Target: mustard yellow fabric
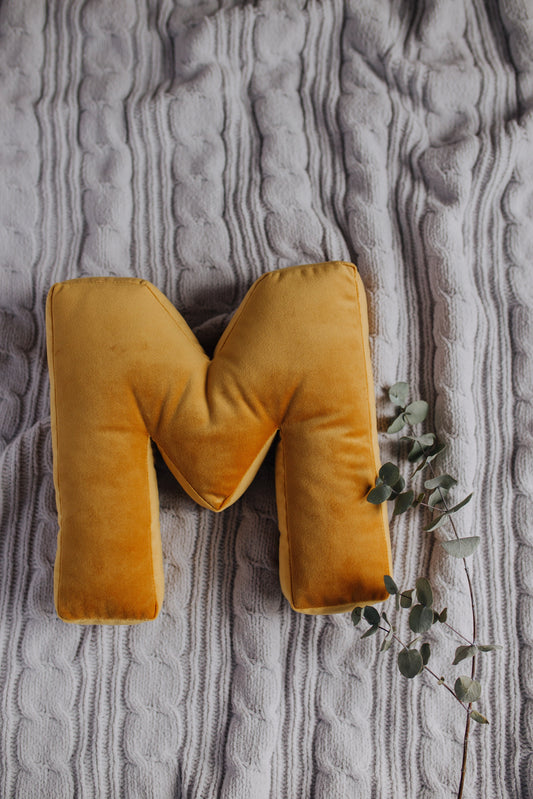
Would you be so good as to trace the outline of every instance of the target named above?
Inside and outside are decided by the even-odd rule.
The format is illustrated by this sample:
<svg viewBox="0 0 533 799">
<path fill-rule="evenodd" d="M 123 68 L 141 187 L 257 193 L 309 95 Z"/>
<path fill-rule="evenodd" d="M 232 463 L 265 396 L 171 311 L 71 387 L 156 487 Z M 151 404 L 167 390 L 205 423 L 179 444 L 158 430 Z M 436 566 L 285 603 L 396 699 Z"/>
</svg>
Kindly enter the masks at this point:
<svg viewBox="0 0 533 799">
<path fill-rule="evenodd" d="M 392 572 L 386 507 L 368 504 L 365 496 L 380 469 L 365 294 L 356 266 L 339 261 L 286 268 L 265 274 L 253 284 L 209 359 L 183 318 L 163 294 L 145 279 L 104 277 L 82 278 L 55 284 L 48 294 L 46 316 L 55 486 L 59 526 L 54 578 L 56 612 L 64 621 L 91 624 L 133 623 L 156 618 L 163 600 L 164 587 L 157 487 L 150 438 L 156 443 L 172 473 L 192 498 L 212 511 L 222 511 L 238 499 L 251 482 L 278 430 L 280 434 L 276 455 L 276 491 L 280 533 L 279 566 L 281 589 L 295 610 L 306 613 L 336 613 L 386 598 L 383 576 Z"/>
</svg>

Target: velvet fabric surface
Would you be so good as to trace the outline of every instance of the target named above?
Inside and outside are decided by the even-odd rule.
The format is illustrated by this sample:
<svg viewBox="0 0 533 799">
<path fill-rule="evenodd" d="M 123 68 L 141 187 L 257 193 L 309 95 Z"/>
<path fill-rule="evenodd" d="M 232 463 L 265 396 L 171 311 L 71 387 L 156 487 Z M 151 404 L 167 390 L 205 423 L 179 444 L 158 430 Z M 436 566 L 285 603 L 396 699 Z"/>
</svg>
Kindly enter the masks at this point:
<svg viewBox="0 0 533 799">
<path fill-rule="evenodd" d="M 47 334 L 55 488 L 60 528 L 54 578 L 56 612 L 66 621 L 82 623 L 132 623 L 156 618 L 163 600 L 164 584 L 157 487 L 151 443 L 155 442 L 172 473 L 192 498 L 211 511 L 222 511 L 236 501 L 250 484 L 279 430 L 275 463 L 279 530 L 279 571 L 282 591 L 295 610 L 307 613 L 335 613 L 386 598 L 382 576 L 392 573 L 386 505 L 373 506 L 365 498 L 380 468 L 364 286 L 354 265 L 342 261 L 290 267 L 266 273 L 254 283 L 209 358 L 181 315 L 155 286 L 143 279 L 106 277 L 74 279 L 53 285 L 47 301 Z"/>
</svg>

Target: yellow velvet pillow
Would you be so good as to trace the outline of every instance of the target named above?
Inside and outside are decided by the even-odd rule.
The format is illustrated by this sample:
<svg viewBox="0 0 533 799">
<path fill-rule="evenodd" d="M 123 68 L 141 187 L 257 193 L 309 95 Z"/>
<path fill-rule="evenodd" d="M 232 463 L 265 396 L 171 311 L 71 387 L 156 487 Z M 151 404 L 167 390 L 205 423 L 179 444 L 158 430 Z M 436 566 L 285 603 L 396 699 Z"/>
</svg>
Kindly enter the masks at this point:
<svg viewBox="0 0 533 799">
<path fill-rule="evenodd" d="M 276 455 L 276 491 L 280 534 L 279 565 L 281 589 L 294 609 L 305 613 L 336 613 L 386 598 L 383 576 L 392 572 L 386 507 L 369 504 L 364 498 L 380 469 L 365 294 L 357 269 L 350 263 L 332 262 L 286 268 L 265 274 L 253 284 L 209 359 L 181 315 L 151 283 L 142 279 L 104 277 L 75 279 L 53 285 L 48 295 L 46 317 L 55 485 L 59 525 L 54 591 L 57 614 L 67 622 L 112 624 L 133 623 L 155 618 L 160 610 L 164 589 L 157 486 L 150 439 L 156 443 L 170 469 L 187 493 L 204 507 L 220 512 L 236 501 L 250 484 L 278 430 L 280 434 Z"/>
</svg>

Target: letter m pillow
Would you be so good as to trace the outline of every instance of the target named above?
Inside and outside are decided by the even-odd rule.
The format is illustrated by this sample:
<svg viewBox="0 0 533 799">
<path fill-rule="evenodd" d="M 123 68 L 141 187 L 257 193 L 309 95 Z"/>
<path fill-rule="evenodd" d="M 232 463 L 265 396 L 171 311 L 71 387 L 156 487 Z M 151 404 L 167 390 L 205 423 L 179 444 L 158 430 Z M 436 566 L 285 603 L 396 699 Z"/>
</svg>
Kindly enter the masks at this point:
<svg viewBox="0 0 533 799">
<path fill-rule="evenodd" d="M 75 279 L 53 285 L 47 299 L 47 347 L 50 376 L 54 478 L 59 526 L 54 582 L 56 612 L 65 621 L 90 624 L 128 624 L 156 618 L 163 600 L 164 586 L 158 493 L 150 440 L 155 442 L 172 473 L 192 499 L 211 511 L 222 511 L 238 499 L 250 484 L 277 433 L 276 490 L 279 527 L 279 568 L 281 588 L 294 610 L 306 613 L 336 613 L 386 598 L 383 576 L 392 572 L 386 507 L 369 504 L 365 497 L 380 470 L 365 296 L 361 280 L 353 264 L 332 262 L 286 268 L 265 274 L 253 284 L 209 359 L 177 309 L 150 283 L 142 279 L 105 277 Z"/>
</svg>

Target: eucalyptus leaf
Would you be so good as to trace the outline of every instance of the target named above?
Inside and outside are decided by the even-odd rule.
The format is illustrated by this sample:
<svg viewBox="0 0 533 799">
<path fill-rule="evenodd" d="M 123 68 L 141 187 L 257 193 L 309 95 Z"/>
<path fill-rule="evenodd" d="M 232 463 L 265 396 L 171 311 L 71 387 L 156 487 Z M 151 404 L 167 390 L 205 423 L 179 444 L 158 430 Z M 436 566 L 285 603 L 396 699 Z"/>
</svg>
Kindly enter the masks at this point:
<svg viewBox="0 0 533 799">
<path fill-rule="evenodd" d="M 401 475 L 395 484 L 391 486 L 395 492 L 399 493 L 402 492 L 405 487 L 405 480 Z"/>
<path fill-rule="evenodd" d="M 427 457 L 427 463 L 432 462 L 440 454 L 446 449 L 446 444 L 442 442 L 436 442 L 436 446 L 434 450 Z"/>
<path fill-rule="evenodd" d="M 385 611 L 384 610 L 381 614 L 381 618 L 389 625 L 390 628 L 390 622 Z"/>
<path fill-rule="evenodd" d="M 415 677 L 423 670 L 424 665 L 421 653 L 414 649 L 402 649 L 398 655 L 398 666 L 402 675 L 410 679 Z"/>
<path fill-rule="evenodd" d="M 384 484 L 379 484 L 374 487 L 369 493 L 366 498 L 368 502 L 376 505 L 381 504 L 387 500 L 391 496 L 392 492 L 392 488 L 388 485 Z"/>
<path fill-rule="evenodd" d="M 384 652 L 388 650 L 392 644 L 393 638 L 393 634 L 392 627 L 388 632 L 383 641 L 380 650 L 380 652 Z"/>
<path fill-rule="evenodd" d="M 427 416 L 429 408 L 428 403 L 422 400 L 418 400 L 408 405 L 405 409 L 404 413 L 408 423 L 412 425 L 419 423 L 425 420 Z"/>
<path fill-rule="evenodd" d="M 470 494 L 458 504 L 447 511 L 450 514 L 457 512 L 459 510 L 467 504 L 471 499 L 473 495 L 473 492 Z"/>
<path fill-rule="evenodd" d="M 430 645 L 426 642 L 421 645 L 420 652 L 424 667 L 428 662 L 431 654 Z"/>
<path fill-rule="evenodd" d="M 455 682 L 454 689 L 457 697 L 462 701 L 469 703 L 478 700 L 481 694 L 481 686 L 479 682 L 467 676 L 459 676 Z"/>
<path fill-rule="evenodd" d="M 427 607 L 431 607 L 433 603 L 433 594 L 431 586 L 429 582 L 426 578 L 418 578 L 416 582 L 416 592 L 417 598 L 420 604 Z"/>
<path fill-rule="evenodd" d="M 458 558 L 465 558 L 473 554 L 479 545 L 480 541 L 479 536 L 469 537 L 449 540 L 440 542 L 443 547 L 449 555 Z"/>
<path fill-rule="evenodd" d="M 489 724 L 489 721 L 482 714 L 477 711 L 473 709 L 470 712 L 470 717 L 475 721 L 482 724 Z"/>
<path fill-rule="evenodd" d="M 369 624 L 374 625 L 378 625 L 380 620 L 380 615 L 378 611 L 372 606 L 365 606 L 363 611 L 363 615 L 365 619 Z"/>
<path fill-rule="evenodd" d="M 433 612 L 431 608 L 417 603 L 411 610 L 409 616 L 409 626 L 412 631 L 416 633 L 423 633 L 428 631 L 432 625 L 434 620 L 433 617 Z"/>
<path fill-rule="evenodd" d="M 381 466 L 379 472 L 379 476 L 383 481 L 387 485 L 392 487 L 399 479 L 400 475 L 398 467 L 392 462 L 387 462 Z"/>
<path fill-rule="evenodd" d="M 428 433 L 419 437 L 415 441 L 411 450 L 408 455 L 408 459 L 410 462 L 414 462 L 424 455 L 433 444 L 436 436 L 432 433 Z"/>
<path fill-rule="evenodd" d="M 427 455 L 426 457 L 420 461 L 420 462 L 412 474 L 411 477 L 412 478 L 420 471 L 426 467 L 428 462 L 427 459 Z"/>
<path fill-rule="evenodd" d="M 424 487 L 429 490 L 432 490 L 440 487 L 445 489 L 449 489 L 457 484 L 457 480 L 448 474 L 441 474 L 424 482 Z"/>
<path fill-rule="evenodd" d="M 378 627 L 376 626 L 370 626 L 367 630 L 362 636 L 361 634 L 361 639 L 372 636 L 378 632 Z"/>
<path fill-rule="evenodd" d="M 430 524 L 423 528 L 424 531 L 429 532 L 433 531 L 437 529 L 444 524 L 447 520 L 447 513 L 442 513 L 441 515 L 434 519 Z"/>
<path fill-rule="evenodd" d="M 400 597 L 400 604 L 402 608 L 410 608 L 412 604 L 412 599 L 413 589 L 406 590 L 408 591 L 403 591 Z"/>
<path fill-rule="evenodd" d="M 395 582 L 391 576 L 385 574 L 384 579 L 385 588 L 390 595 L 397 594 L 399 590 Z"/>
<path fill-rule="evenodd" d="M 389 390 L 389 398 L 394 405 L 404 408 L 406 404 L 409 391 L 409 385 L 405 382 L 396 382 Z"/>
<path fill-rule="evenodd" d="M 361 607 L 356 607 L 352 610 L 351 615 L 351 619 L 355 627 L 356 626 L 357 626 L 361 620 L 362 616 L 362 612 L 363 608 Z"/>
<path fill-rule="evenodd" d="M 406 423 L 403 412 L 389 425 L 387 429 L 387 433 L 393 434 L 398 432 L 403 429 Z"/>
<path fill-rule="evenodd" d="M 501 650 L 503 647 L 500 645 L 478 645 L 478 648 L 480 652 L 486 652 L 490 651 Z"/>
<path fill-rule="evenodd" d="M 445 623 L 447 619 L 447 607 L 445 607 L 440 613 L 438 619 L 440 623 Z"/>
<path fill-rule="evenodd" d="M 412 490 L 408 490 L 408 491 L 399 495 L 396 500 L 394 507 L 393 516 L 396 516 L 405 513 L 413 503 L 414 497 L 414 493 Z"/>
<path fill-rule="evenodd" d="M 413 507 L 415 507 L 419 505 L 423 500 L 425 496 L 425 494 L 426 493 L 422 492 L 416 498 L 413 503 Z"/>
<path fill-rule="evenodd" d="M 449 492 L 448 490 L 440 487 L 433 491 L 430 495 L 428 499 L 428 505 L 434 507 L 441 502 L 445 501 L 446 498 Z"/>
<path fill-rule="evenodd" d="M 477 646 L 473 645 L 469 645 L 467 646 L 463 645 L 456 648 L 455 655 L 452 665 L 456 665 L 463 660 L 474 656 L 478 650 Z"/>
</svg>

